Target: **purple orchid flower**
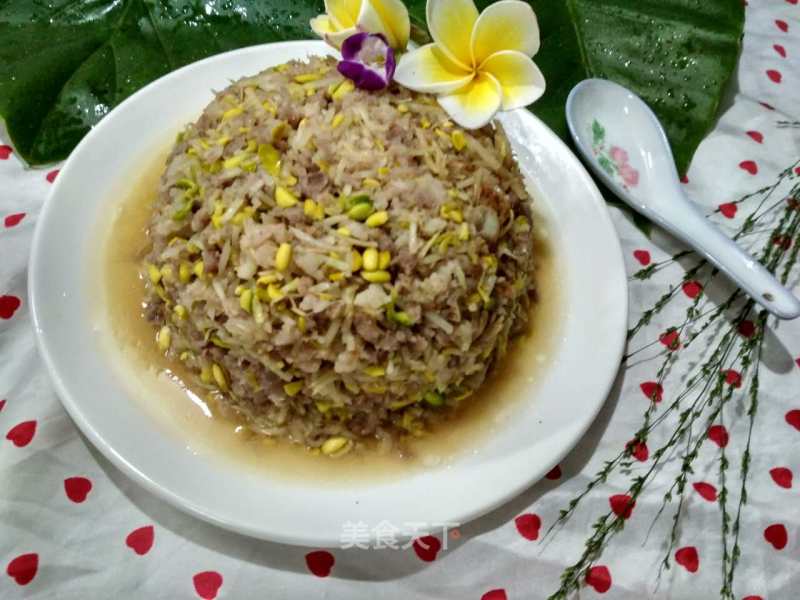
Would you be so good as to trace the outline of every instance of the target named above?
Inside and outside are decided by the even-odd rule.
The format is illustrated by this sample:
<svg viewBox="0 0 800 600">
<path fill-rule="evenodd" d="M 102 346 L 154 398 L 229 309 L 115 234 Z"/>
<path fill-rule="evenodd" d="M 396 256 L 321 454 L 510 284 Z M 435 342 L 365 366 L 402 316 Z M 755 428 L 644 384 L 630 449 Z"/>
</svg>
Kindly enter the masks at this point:
<svg viewBox="0 0 800 600">
<path fill-rule="evenodd" d="M 344 42 L 341 49 L 343 60 L 338 63 L 338 71 L 344 76 L 352 80 L 358 88 L 371 91 L 383 89 L 392 81 L 396 65 L 394 50 L 390 47 L 386 38 L 381 34 L 371 34 L 364 32 L 349 36 Z"/>
</svg>

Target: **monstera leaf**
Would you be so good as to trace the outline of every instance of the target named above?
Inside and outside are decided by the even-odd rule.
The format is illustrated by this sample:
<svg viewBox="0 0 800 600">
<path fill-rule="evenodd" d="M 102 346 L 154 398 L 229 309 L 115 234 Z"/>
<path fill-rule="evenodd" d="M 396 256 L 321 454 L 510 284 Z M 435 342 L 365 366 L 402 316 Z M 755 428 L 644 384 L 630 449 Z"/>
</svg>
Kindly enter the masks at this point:
<svg viewBox="0 0 800 600">
<path fill-rule="evenodd" d="M 320 0 L 0 0 L 0 114 L 18 154 L 31 164 L 42 164 L 65 158 L 86 132 L 119 102 L 154 79 L 178 67 L 216 53 L 252 44 L 312 37 L 307 21 L 324 9 Z M 648 101 L 665 124 L 680 170 L 685 170 L 697 145 L 714 123 L 722 93 L 738 59 L 744 15 L 741 0 L 529 0 L 538 15 L 543 36 L 542 48 L 536 59 L 548 81 L 548 92 L 532 109 L 560 135 L 565 138 L 564 101 L 573 84 L 589 76 L 607 77 L 633 89 Z M 406 0 L 416 28 L 424 27 L 425 0 Z"/>
</svg>

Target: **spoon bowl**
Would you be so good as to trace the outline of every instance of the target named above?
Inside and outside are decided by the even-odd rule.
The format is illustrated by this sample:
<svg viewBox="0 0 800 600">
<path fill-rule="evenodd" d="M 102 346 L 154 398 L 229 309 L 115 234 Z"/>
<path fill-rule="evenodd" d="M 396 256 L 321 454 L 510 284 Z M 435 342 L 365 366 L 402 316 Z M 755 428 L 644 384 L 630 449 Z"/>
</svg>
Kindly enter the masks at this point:
<svg viewBox="0 0 800 600">
<path fill-rule="evenodd" d="M 763 266 L 708 220 L 686 195 L 681 184 L 667 137 L 658 119 L 646 103 L 625 87 L 603 79 L 588 79 L 578 84 L 569 95 L 566 108 L 567 122 L 576 146 L 592 170 L 617 196 L 646 217 L 689 245 L 731 279 L 753 299 L 773 314 L 784 320 L 800 317 L 800 301 Z"/>
</svg>

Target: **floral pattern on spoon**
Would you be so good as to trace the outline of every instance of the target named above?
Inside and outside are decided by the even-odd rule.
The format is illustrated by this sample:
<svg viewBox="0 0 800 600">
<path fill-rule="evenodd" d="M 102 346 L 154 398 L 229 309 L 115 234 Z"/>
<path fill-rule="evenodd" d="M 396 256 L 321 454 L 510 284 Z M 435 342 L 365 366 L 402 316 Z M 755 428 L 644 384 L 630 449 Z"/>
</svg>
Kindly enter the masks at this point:
<svg viewBox="0 0 800 600">
<path fill-rule="evenodd" d="M 602 124 L 595 119 L 592 124 L 592 150 L 597 159 L 600 166 L 608 175 L 621 181 L 624 188 L 628 189 L 636 187 L 639 182 L 639 172 L 629 162 L 629 156 L 627 151 L 621 147 L 612 145 L 610 149 L 606 149 L 605 139 L 606 131 Z"/>
</svg>

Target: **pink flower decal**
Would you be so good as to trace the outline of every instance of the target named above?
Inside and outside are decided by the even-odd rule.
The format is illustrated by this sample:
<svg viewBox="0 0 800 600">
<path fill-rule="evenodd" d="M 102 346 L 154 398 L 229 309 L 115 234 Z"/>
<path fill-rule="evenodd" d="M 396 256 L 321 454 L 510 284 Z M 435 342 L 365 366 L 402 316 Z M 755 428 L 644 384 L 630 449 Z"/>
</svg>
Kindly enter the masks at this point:
<svg viewBox="0 0 800 600">
<path fill-rule="evenodd" d="M 634 187 L 638 185 L 639 177 L 639 172 L 630 165 L 630 164 L 626 163 L 619 166 L 618 172 L 623 181 L 627 187 Z"/>
<path fill-rule="evenodd" d="M 610 156 L 614 163 L 619 167 L 620 167 L 628 163 L 629 157 L 627 151 L 617 146 L 612 146 L 610 150 Z"/>
<path fill-rule="evenodd" d="M 639 182 L 639 171 L 629 163 L 629 153 L 623 148 L 613 145 L 607 150 L 605 142 L 606 131 L 602 124 L 594 119 L 591 130 L 593 142 L 592 149 L 602 170 L 610 177 L 619 180 L 626 190 L 637 186 Z"/>
</svg>

